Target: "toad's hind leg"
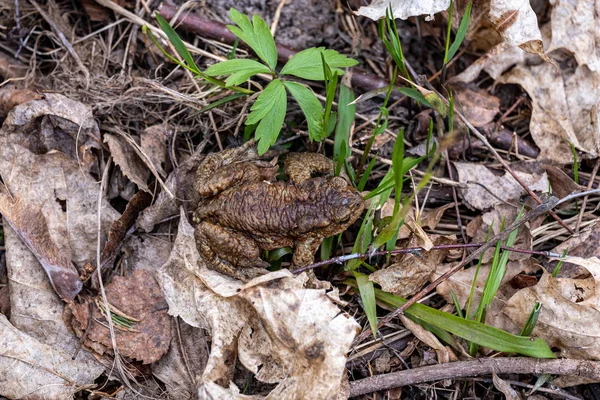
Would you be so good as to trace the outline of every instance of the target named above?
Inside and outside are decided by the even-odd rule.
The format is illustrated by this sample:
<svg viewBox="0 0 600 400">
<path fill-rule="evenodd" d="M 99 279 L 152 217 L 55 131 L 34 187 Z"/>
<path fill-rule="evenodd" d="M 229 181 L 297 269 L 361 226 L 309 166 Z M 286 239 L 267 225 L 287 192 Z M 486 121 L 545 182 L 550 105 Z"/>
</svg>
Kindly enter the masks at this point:
<svg viewBox="0 0 600 400">
<path fill-rule="evenodd" d="M 254 240 L 244 235 L 223 227 L 204 221 L 197 226 L 195 233 L 196 244 L 202 258 L 208 263 L 210 268 L 231 276 L 244 280 L 247 280 L 267 272 L 263 269 L 270 264 L 260 259 L 260 248 Z"/>
<path fill-rule="evenodd" d="M 299 184 L 311 178 L 314 173 L 331 175 L 333 173 L 333 162 L 320 153 L 291 153 L 286 156 L 284 163 L 284 169 L 290 180 L 296 184 Z"/>
</svg>

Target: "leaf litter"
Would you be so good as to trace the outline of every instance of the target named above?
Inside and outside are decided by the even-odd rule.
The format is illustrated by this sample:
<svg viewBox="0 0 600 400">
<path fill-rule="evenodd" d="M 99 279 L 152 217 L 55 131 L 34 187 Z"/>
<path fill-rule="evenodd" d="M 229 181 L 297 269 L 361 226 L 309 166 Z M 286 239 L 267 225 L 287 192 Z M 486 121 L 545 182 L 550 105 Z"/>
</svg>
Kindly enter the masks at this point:
<svg viewBox="0 0 600 400">
<path fill-rule="evenodd" d="M 0 116 L 6 116 L 0 136 L 0 210 L 2 214 L 8 285 L 0 287 L 0 313 L 2 345 L 0 349 L 0 394 L 12 398 L 71 398 L 80 389 L 94 390 L 97 377 L 127 381 L 122 371 L 112 373 L 113 339 L 131 377 L 153 377 L 161 382 L 161 395 L 180 398 L 346 398 L 353 392 L 346 373 L 346 355 L 366 342 L 354 342 L 361 325 L 368 330 L 361 301 L 351 297 L 352 290 L 339 294 L 346 271 L 336 267 L 323 274 L 332 280 L 328 290 L 307 287 L 307 276 L 279 269 L 244 284 L 206 268 L 198 254 L 187 216 L 200 201 L 193 189 L 194 173 L 206 154 L 209 136 L 219 143 L 224 132 L 239 132 L 245 108 L 228 102 L 207 114 L 188 111 L 207 105 L 202 81 L 190 84 L 175 74 L 175 84 L 137 79 L 124 94 L 102 78 L 111 64 L 126 65 L 122 54 L 110 54 L 93 39 L 72 44 L 81 61 L 104 56 L 103 71 L 84 87 L 59 69 L 56 77 L 65 80 L 65 95 L 8 87 L 0 89 Z M 540 194 L 551 192 L 561 198 L 585 189 L 590 180 L 598 180 L 582 162 L 579 180 L 572 169 L 574 148 L 579 159 L 597 159 L 600 146 L 597 118 L 598 53 L 593 8 L 589 2 L 552 2 L 549 22 L 540 29 L 534 11 L 520 1 L 475 2 L 466 39 L 481 58 L 465 65 L 465 71 L 447 69 L 459 109 L 474 126 L 486 130 L 489 140 L 503 130 L 512 135 L 505 158 L 529 188 Z M 569 249 L 558 277 L 550 275 L 558 262 L 511 251 L 499 288 L 485 315 L 485 323 L 519 335 L 536 301 L 542 306 L 533 336 L 543 338 L 561 357 L 598 360 L 596 332 L 598 253 L 595 243 L 597 194 L 586 202 L 562 205 L 559 213 L 570 226 L 582 226 L 574 237 L 550 219 L 538 218 L 520 227 L 514 247 L 527 251 L 550 249 L 555 256 Z M 420 247 L 418 251 L 385 259 L 366 259 L 367 266 L 377 268 L 368 278 L 386 291 L 407 298 L 454 266 L 470 250 L 442 248 L 461 242 L 457 218 L 471 242 L 481 243 L 514 220 L 519 208 L 532 206 L 526 192 L 512 176 L 489 161 L 487 148 L 468 137 L 462 150 L 451 156 L 456 180 L 464 184 L 455 194 L 436 184 L 418 194 L 419 203 L 406 214 L 395 248 Z M 480 270 L 470 266 L 441 283 L 429 303 L 446 302 L 443 310 L 477 308 L 490 272 L 494 251 L 484 253 Z M 402 316 L 399 320 L 418 340 L 409 354 L 411 366 L 457 361 L 466 355 L 466 348 L 446 347 L 442 335 Z M 395 2 L 393 8 L 401 18 L 447 11 L 450 2 Z M 516 84 L 529 95 L 516 109 L 517 118 L 507 119 L 506 84 Z M 424 124 L 408 136 L 412 155 L 427 156 L 423 135 L 432 112 L 421 112 Z M 100 263 L 108 302 L 112 306 L 114 333 L 111 337 L 94 267 Z M 372 236 L 380 233 L 378 221 L 394 215 L 394 198 L 376 208 Z M 519 398 L 512 383 L 494 375 L 493 385 L 507 397 Z M 240 380 L 241 370 L 265 386 L 261 394 L 246 395 L 247 381 Z M 400 365 L 389 350 L 386 358 L 375 358 L 378 374 Z M 517 142 L 527 131 L 540 152 L 519 153 Z M 383 17 L 389 2 L 374 2 L 358 14 Z M 386 145 L 395 139 L 387 132 L 374 139 L 381 160 L 386 160 Z M 123 392 L 158 394 L 159 390 L 132 380 Z M 112 157 L 108 191 L 97 196 L 108 156 Z M 49 12 L 57 21 L 57 29 L 70 32 L 69 22 L 59 17 L 57 4 L 49 4 Z M 457 30 L 467 2 L 456 1 L 451 25 Z M 400 113 L 389 120 L 392 131 L 413 116 Z M 423 23 L 424 36 L 439 34 L 440 24 Z M 370 360 L 364 359 L 352 379 L 366 375 Z M 94 20 L 106 20 L 110 14 L 87 7 Z M 378 109 L 370 96 L 358 111 Z M 138 201 L 140 193 L 155 195 L 152 203 Z M 369 138 L 364 128 L 356 125 L 356 138 Z M 480 78 L 489 76 L 496 83 L 488 87 Z M 469 134 L 458 124 L 454 127 L 463 138 Z M 206 137 L 197 147 L 196 130 Z M 432 137 L 435 146 L 445 146 L 443 139 Z M 350 143 L 353 149 L 362 148 L 361 139 Z M 149 58 L 163 57 L 152 47 Z M 370 56 L 377 46 L 362 46 Z M 161 114 L 161 104 L 168 104 L 169 114 Z M 353 28 L 343 25 L 358 44 Z M 480 349 L 479 356 L 492 354 L 489 349 Z M 384 336 L 394 331 L 387 327 L 380 331 Z M 66 69 L 75 60 L 63 59 Z M 421 357 L 411 353 L 419 345 Z"/>
</svg>

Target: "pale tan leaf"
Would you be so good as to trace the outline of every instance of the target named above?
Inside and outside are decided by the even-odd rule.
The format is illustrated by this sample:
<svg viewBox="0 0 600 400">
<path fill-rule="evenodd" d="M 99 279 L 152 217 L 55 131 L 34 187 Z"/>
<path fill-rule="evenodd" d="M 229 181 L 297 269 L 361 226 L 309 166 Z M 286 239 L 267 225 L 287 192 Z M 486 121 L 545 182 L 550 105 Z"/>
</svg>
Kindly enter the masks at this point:
<svg viewBox="0 0 600 400">
<path fill-rule="evenodd" d="M 338 393 L 344 375 L 346 354 L 358 329 L 356 322 L 351 318 L 341 313 L 338 307 L 329 300 L 324 290 L 305 289 L 306 275 L 295 277 L 286 269 L 261 276 L 245 284 L 206 268 L 199 256 L 195 246 L 194 231 L 182 214 L 178 235 L 169 260 L 159 271 L 159 280 L 169 304 L 169 312 L 173 315 L 179 315 L 190 324 L 208 329 L 212 337 L 211 353 L 200 382 L 203 387 L 214 381 L 227 386 L 233 375 L 234 359 L 236 354 L 244 366 L 256 374 L 257 379 L 278 384 L 267 398 L 275 399 L 301 397 L 328 398 Z"/>
<path fill-rule="evenodd" d="M 386 11 L 390 4 L 393 10 L 393 14 L 394 18 L 406 19 L 412 16 L 425 15 L 433 17 L 433 14 L 446 10 L 450 4 L 450 0 L 425 0 L 416 2 L 411 0 L 373 0 L 369 6 L 360 7 L 356 14 L 362 16 L 375 20 L 385 17 Z"/>
<path fill-rule="evenodd" d="M 459 191 L 466 205 L 472 208 L 480 210 L 485 210 L 503 202 L 509 202 L 517 200 L 526 193 L 525 189 L 507 172 L 502 171 L 500 176 L 496 175 L 483 165 L 479 164 L 455 162 L 454 165 L 458 172 L 460 183 L 469 183 L 469 188 Z M 529 173 L 516 171 L 516 173 L 531 190 L 543 192 L 547 190 L 548 184 L 546 173 Z M 494 196 L 490 195 L 491 192 Z"/>
<path fill-rule="evenodd" d="M 121 169 L 124 175 L 126 176 L 142 190 L 150 192 L 147 182 L 150 175 L 150 170 L 148 169 L 132 147 L 122 138 L 120 136 L 105 134 L 104 137 L 104 142 L 107 143 L 111 153 L 115 162 Z"/>
<path fill-rule="evenodd" d="M 510 384 L 504 380 L 498 377 L 494 371 L 493 376 L 493 383 L 496 389 L 503 393 L 507 400 L 520 400 L 521 397 L 516 390 L 512 388 Z"/>
<path fill-rule="evenodd" d="M 140 143 L 141 151 L 146 155 L 148 160 L 153 164 L 154 168 L 158 171 L 161 176 L 165 177 L 166 175 L 164 168 L 167 161 L 167 135 L 169 128 L 163 124 L 159 125 L 154 125 L 147 128 L 140 134 Z"/>
<path fill-rule="evenodd" d="M 524 325 L 535 303 L 539 302 L 542 307 L 533 335 L 542 338 L 552 347 L 559 349 L 561 357 L 594 360 L 600 360 L 600 311 L 588 304 L 576 303 L 565 297 L 557 279 L 553 278 L 550 274 L 545 273 L 536 286 L 520 290 L 508 301 L 503 311 L 518 327 Z"/>
<path fill-rule="evenodd" d="M 416 255 L 410 254 L 403 255 L 395 259 L 393 264 L 386 268 L 378 270 L 369 275 L 369 280 L 378 283 L 384 291 L 403 297 L 407 297 L 414 294 L 424 286 L 429 280 L 432 273 L 437 270 L 448 253 L 448 250 L 434 250 L 426 252 L 422 252 Z M 435 245 L 451 244 L 456 242 L 455 237 L 447 237 L 436 235 L 431 235 L 431 239 Z M 412 247 L 416 245 L 417 239 L 413 239 L 413 241 L 407 246 Z"/>
<path fill-rule="evenodd" d="M 10 324 L 4 315 L 0 315 L 0 336 L 1 340 L 0 351 L 0 393 L 10 398 L 29 399 L 61 399 L 68 400 L 72 399 L 79 386 L 93 384 L 95 380 L 105 369 L 92 358 L 79 358 L 72 360 L 73 353 L 68 353 L 54 346 L 47 345 L 20 331 Z"/>
<path fill-rule="evenodd" d="M 519 65 L 498 80 L 499 83 L 511 83 L 521 85 L 532 99 L 533 108 L 530 124 L 530 132 L 536 144 L 540 149 L 539 160 L 548 160 L 555 163 L 573 163 L 573 157 L 569 144 L 570 143 L 587 157 L 597 157 L 600 153 L 600 126 L 598 122 L 598 108 L 600 101 L 600 80 L 597 74 L 584 66 L 560 71 L 548 63 L 535 66 L 527 66 Z"/>
</svg>

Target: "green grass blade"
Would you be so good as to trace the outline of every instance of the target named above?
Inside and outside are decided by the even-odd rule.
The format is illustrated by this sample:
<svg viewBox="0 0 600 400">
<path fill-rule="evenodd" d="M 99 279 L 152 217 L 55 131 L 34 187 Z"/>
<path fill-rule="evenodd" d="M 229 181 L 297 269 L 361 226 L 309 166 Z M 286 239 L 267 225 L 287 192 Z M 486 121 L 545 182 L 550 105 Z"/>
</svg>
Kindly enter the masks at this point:
<svg viewBox="0 0 600 400">
<path fill-rule="evenodd" d="M 359 191 L 363 191 L 366 184 L 371 173 L 373 168 L 374 168 L 377 158 L 373 157 L 369 163 L 362 176 L 360 181 L 357 186 L 357 190 Z"/>
<path fill-rule="evenodd" d="M 366 315 L 374 337 L 375 339 L 377 335 L 377 327 L 376 304 L 375 292 L 373 282 L 369 280 L 367 275 L 354 271 L 353 274 L 354 274 L 361 298 Z"/>
<path fill-rule="evenodd" d="M 161 28 L 166 35 L 168 39 L 173 46 L 177 52 L 185 62 L 190 69 L 198 74 L 202 74 L 200 70 L 196 64 L 191 54 L 179 36 L 166 20 L 156 11 L 155 17 Z"/>
<path fill-rule="evenodd" d="M 555 358 L 550 348 L 542 339 L 517 336 L 493 327 L 473 321 L 464 319 L 454 315 L 417 303 L 408 308 L 405 312 L 406 316 L 414 317 L 431 325 L 447 331 L 466 340 L 496 351 L 516 353 L 538 358 Z M 405 304 L 407 300 L 375 288 L 375 298 L 392 307 L 397 308 Z M 356 288 L 357 285 L 355 281 L 347 279 L 344 283 Z"/>
<path fill-rule="evenodd" d="M 472 0 L 471 0 L 466 7 L 465 12 L 462 18 L 453 43 L 451 45 L 447 55 L 444 60 L 444 65 L 451 60 L 458 50 L 464 39 L 468 30 L 470 22 L 470 17 L 472 5 Z"/>
<path fill-rule="evenodd" d="M 334 146 L 333 150 L 334 160 L 336 164 L 336 175 L 339 175 L 342 166 L 345 162 L 347 157 L 352 153 L 349 145 L 351 129 L 356 115 L 356 106 L 353 102 L 355 97 L 352 89 L 341 82 L 339 94 L 338 105 L 338 121 L 336 127 L 334 139 Z M 342 152 L 342 148 L 344 148 L 344 155 L 343 160 L 340 156 Z"/>
<path fill-rule="evenodd" d="M 556 267 L 552 273 L 552 277 L 556 278 L 561 268 L 565 257 L 568 251 L 568 249 L 565 249 Z"/>
<path fill-rule="evenodd" d="M 538 320 L 541 309 L 541 303 L 536 302 L 519 336 L 530 336 L 532 333 Z"/>
</svg>

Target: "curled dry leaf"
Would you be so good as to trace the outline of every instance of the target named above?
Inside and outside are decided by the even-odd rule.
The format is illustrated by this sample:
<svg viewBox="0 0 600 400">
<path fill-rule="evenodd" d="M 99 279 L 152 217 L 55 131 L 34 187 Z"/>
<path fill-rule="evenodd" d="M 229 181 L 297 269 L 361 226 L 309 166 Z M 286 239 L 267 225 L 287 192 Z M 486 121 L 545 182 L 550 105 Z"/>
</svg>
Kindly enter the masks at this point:
<svg viewBox="0 0 600 400">
<path fill-rule="evenodd" d="M 455 162 L 454 165 L 458 172 L 459 182 L 464 183 L 469 183 L 469 188 L 460 190 L 460 193 L 466 205 L 473 209 L 484 210 L 504 202 L 513 202 L 526 193 L 522 186 L 507 172 L 502 171 L 500 176 L 496 175 L 483 165 L 471 163 L 465 163 Z M 545 192 L 548 187 L 548 180 L 545 172 L 541 173 L 529 173 L 516 171 L 516 173 L 521 179 L 531 190 L 536 191 Z"/>
<path fill-rule="evenodd" d="M 177 318 L 172 325 L 172 340 L 169 350 L 166 355 L 157 362 L 153 364 L 152 369 L 153 375 L 163 383 L 168 394 L 175 399 L 192 399 L 197 398 L 197 389 L 198 383 L 207 363 L 209 356 L 207 342 L 208 338 L 204 335 L 204 330 L 193 327 Z"/>
<path fill-rule="evenodd" d="M 577 192 L 586 190 L 586 188 L 578 184 L 562 170 L 555 166 L 547 165 L 545 168 L 552 189 L 552 193 L 559 198 L 563 198 L 570 194 Z"/>
<path fill-rule="evenodd" d="M 500 106 L 500 102 L 499 98 L 490 94 L 485 90 L 462 85 L 462 86 L 455 88 L 461 110 L 464 110 L 466 118 L 476 127 L 480 127 L 492 122 L 494 118 L 499 111 Z"/>
<path fill-rule="evenodd" d="M 19 227 L 15 224 L 16 229 L 27 229 L 27 235 L 36 235 L 39 244 L 44 246 L 34 250 L 40 260 L 54 260 L 57 256 L 52 253 L 52 243 L 61 254 L 62 260 L 71 260 L 77 268 L 82 268 L 89 262 L 95 259 L 98 223 L 98 196 L 99 184 L 96 179 L 86 172 L 87 161 L 83 158 L 71 157 L 61 150 L 67 148 L 75 148 L 74 143 L 77 137 L 92 137 L 99 132 L 89 108 L 60 95 L 46 95 L 44 99 L 31 101 L 17 106 L 9 113 L 0 133 L 0 174 L 11 199 L 16 199 L 23 209 L 23 219 L 26 213 L 35 213 L 38 223 Z M 106 201 L 102 201 L 100 208 L 100 231 L 105 232 L 119 214 Z M 47 232 L 35 230 L 44 228 Z M 47 144 L 40 147 L 39 142 Z M 82 159 L 83 165 L 77 162 Z"/>
<path fill-rule="evenodd" d="M 415 254 L 405 254 L 398 257 L 394 260 L 393 264 L 386 268 L 376 271 L 369 275 L 369 280 L 379 284 L 384 291 L 403 297 L 407 297 L 416 293 L 428 282 L 432 273 L 440 267 L 449 250 L 432 250 Z M 456 238 L 452 236 L 448 237 L 436 235 L 429 235 L 434 245 L 452 244 L 456 242 Z M 408 247 L 416 246 L 417 239 L 413 239 Z"/>
<path fill-rule="evenodd" d="M 491 210 L 476 217 L 467 225 L 466 230 L 467 235 L 473 239 L 473 242 L 483 243 L 490 237 L 501 233 L 502 226 L 506 226 L 515 221 L 520 209 L 504 204 L 498 204 Z M 519 227 L 513 248 L 514 247 L 527 250 L 532 250 L 532 241 L 531 226 L 529 222 Z M 527 259 L 531 257 L 529 254 L 513 252 L 509 252 L 509 259 L 514 261 Z M 485 264 L 492 260 L 495 248 L 491 248 L 482 255 L 482 263 Z"/>
<path fill-rule="evenodd" d="M 167 307 L 160 289 L 155 280 L 152 273 L 144 270 L 134 270 L 132 276 L 115 276 L 110 284 L 105 287 L 107 300 L 117 315 L 125 316 L 131 323 L 129 327 L 113 323 L 117 347 L 121 355 L 148 364 L 159 360 L 168 350 L 171 339 L 171 332 L 170 319 L 167 313 Z M 95 299 L 87 298 L 80 304 L 69 305 L 73 315 L 71 322 L 73 328 L 78 337 L 82 337 L 90 322 L 90 309 L 92 313 L 92 325 L 84 339 L 83 344 L 100 355 L 107 353 L 112 355 L 113 351 L 111 337 L 104 311 L 104 301 L 99 297 Z"/>
<path fill-rule="evenodd" d="M 45 217 L 39 209 L 18 198 L 11 198 L 5 193 L 0 193 L 0 212 L 32 253 L 34 254 L 46 272 L 52 286 L 61 299 L 68 301 L 73 300 L 83 287 L 77 270 L 72 263 L 68 253 L 60 250 L 51 237 L 48 228 Z"/>
<path fill-rule="evenodd" d="M 165 177 L 166 175 L 164 168 L 167 161 L 167 135 L 169 128 L 162 124 L 160 125 L 154 125 L 147 128 L 140 134 L 140 142 L 141 150 L 147 157 L 161 176 Z"/>
<path fill-rule="evenodd" d="M 582 293 L 588 287 L 579 280 L 556 278 L 545 272 L 537 285 L 519 291 L 508 301 L 503 311 L 509 318 L 518 325 L 523 326 L 535 302 L 539 302 L 542 306 L 536 327 L 533 334 L 544 339 L 552 347 L 559 348 L 562 357 L 593 360 L 600 360 L 600 297 L 599 292 L 600 266 L 600 259 L 594 257 L 587 259 L 572 257 L 569 262 L 585 267 L 592 275 L 595 282 L 595 287 L 591 293 Z"/>
<path fill-rule="evenodd" d="M 537 18 L 528 1 L 516 0 L 487 0 L 483 1 L 474 1 L 472 14 L 479 16 L 483 16 L 510 45 L 517 46 L 529 53 L 537 54 L 546 59 L 543 47 L 541 34 L 537 22 Z M 370 5 L 361 7 L 356 13 L 374 20 L 386 17 L 386 10 L 391 6 L 394 18 L 406 19 L 412 16 L 429 15 L 431 19 L 433 14 L 449 9 L 450 0 L 413 1 L 409 0 L 374 0 Z M 464 0 L 456 8 L 463 10 L 468 1 Z"/>
<path fill-rule="evenodd" d="M 91 357 L 78 357 L 75 361 L 71 358 L 73 353 L 68 353 L 57 347 L 45 344 L 20 331 L 10 324 L 4 315 L 0 315 L 0 394 L 9 398 L 28 399 L 45 399 L 70 400 L 82 385 L 93 384 L 95 379 L 103 372 L 104 368 Z"/>
<path fill-rule="evenodd" d="M 20 104 L 33 100 L 39 99 L 43 96 L 29 89 L 23 89 L 19 88 L 14 85 L 9 84 L 0 88 L 0 118 L 6 117 L 7 113 L 11 111 L 14 107 Z"/>
<path fill-rule="evenodd" d="M 146 182 L 150 176 L 150 172 L 149 170 L 133 148 L 120 136 L 105 134 L 103 139 L 108 146 L 115 162 L 121 169 L 124 175 L 126 176 L 142 190 L 146 192 L 151 192 Z"/>
<path fill-rule="evenodd" d="M 171 197 L 166 191 L 161 191 L 158 195 L 155 202 L 142 213 L 136 224 L 142 229 L 147 232 L 151 232 L 155 225 L 179 214 L 179 207 L 184 200 L 188 210 L 196 210 L 200 198 L 197 192 L 194 188 L 195 175 L 198 168 L 205 156 L 202 152 L 204 146 L 199 146 L 196 150 L 193 155 L 180 164 L 178 168 L 170 174 L 165 183 L 166 187 L 177 197 L 175 198 Z"/>
<path fill-rule="evenodd" d="M 170 259 L 159 272 L 159 281 L 165 293 L 171 315 L 180 315 L 190 325 L 208 329 L 212 336 L 212 346 L 209 360 L 200 380 L 200 394 L 214 390 L 231 393 L 232 387 L 228 390 L 214 388 L 214 382 L 227 387 L 234 373 L 235 357 L 261 381 L 278 384 L 266 398 L 272 399 L 289 398 L 333 398 L 339 392 L 345 368 L 346 354 L 358 329 L 356 322 L 337 308 L 327 296 L 324 290 L 306 289 L 302 287 L 307 279 L 304 273 L 294 278 L 288 270 L 277 271 L 257 278 L 245 284 L 206 268 L 195 247 L 194 231 L 182 213 L 177 237 Z"/>
<path fill-rule="evenodd" d="M 529 128 L 533 139 L 540 150 L 540 160 L 547 160 L 557 163 L 573 163 L 573 158 L 569 143 L 589 157 L 597 157 L 600 153 L 600 128 L 598 110 L 600 99 L 600 81 L 598 73 L 590 70 L 587 66 L 579 66 L 574 70 L 569 67 L 562 71 L 550 64 L 543 64 L 535 66 L 529 66 L 519 65 L 498 79 L 497 83 L 511 83 L 520 85 L 528 93 L 532 100 L 532 114 Z"/>
</svg>

